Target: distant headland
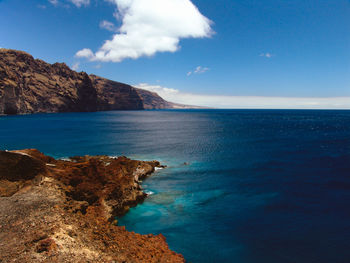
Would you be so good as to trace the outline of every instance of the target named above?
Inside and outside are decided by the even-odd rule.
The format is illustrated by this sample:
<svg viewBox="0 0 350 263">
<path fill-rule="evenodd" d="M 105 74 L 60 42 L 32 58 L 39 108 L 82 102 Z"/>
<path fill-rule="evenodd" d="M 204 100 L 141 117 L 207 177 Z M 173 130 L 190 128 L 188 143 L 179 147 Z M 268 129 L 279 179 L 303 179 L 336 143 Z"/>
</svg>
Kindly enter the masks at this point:
<svg viewBox="0 0 350 263">
<path fill-rule="evenodd" d="M 0 114 L 11 115 L 20 114 L 43 113 L 72 112 L 85 112 L 117 110 L 173 109 L 200 108 L 200 107 L 179 104 L 166 101 L 156 93 L 141 89 L 122 83 L 110 80 L 94 75 L 89 75 L 84 72 L 77 72 L 72 70 L 64 63 L 58 63 L 50 64 L 35 58 L 26 52 L 2 48 L 0 51 Z"/>
</svg>

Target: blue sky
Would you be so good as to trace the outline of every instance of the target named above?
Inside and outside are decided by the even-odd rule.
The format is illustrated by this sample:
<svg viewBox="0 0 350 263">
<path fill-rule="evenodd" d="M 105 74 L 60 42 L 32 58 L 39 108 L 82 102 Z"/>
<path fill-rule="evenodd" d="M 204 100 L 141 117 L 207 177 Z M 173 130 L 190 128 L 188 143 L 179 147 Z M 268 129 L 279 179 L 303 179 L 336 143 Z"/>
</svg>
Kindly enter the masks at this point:
<svg viewBox="0 0 350 263">
<path fill-rule="evenodd" d="M 72 68 L 159 92 L 164 98 L 182 103 L 224 107 L 272 108 L 277 107 L 298 108 L 350 108 L 350 0 L 192 0 L 86 0 L 0 0 L 0 47 L 27 51 L 35 57 L 50 62 L 65 62 Z"/>
</svg>

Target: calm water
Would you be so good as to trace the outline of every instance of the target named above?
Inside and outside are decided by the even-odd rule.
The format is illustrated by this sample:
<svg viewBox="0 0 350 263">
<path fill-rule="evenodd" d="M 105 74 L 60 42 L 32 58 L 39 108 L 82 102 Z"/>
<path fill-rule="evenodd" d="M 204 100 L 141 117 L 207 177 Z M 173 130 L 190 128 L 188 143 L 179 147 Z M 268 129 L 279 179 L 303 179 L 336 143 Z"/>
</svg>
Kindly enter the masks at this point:
<svg viewBox="0 0 350 263">
<path fill-rule="evenodd" d="M 0 147 L 4 149 L 37 148 L 47 154 L 57 157 L 90 154 L 124 155 L 142 159 L 158 159 L 169 166 L 144 182 L 144 188 L 153 193 L 143 204 L 134 208 L 124 217 L 118 221 L 128 229 L 141 233 L 163 233 L 172 249 L 183 254 L 190 262 L 277 263 L 337 263 L 350 263 L 350 111 L 197 110 L 193 111 L 146 111 L 58 114 L 0 117 Z"/>
</svg>

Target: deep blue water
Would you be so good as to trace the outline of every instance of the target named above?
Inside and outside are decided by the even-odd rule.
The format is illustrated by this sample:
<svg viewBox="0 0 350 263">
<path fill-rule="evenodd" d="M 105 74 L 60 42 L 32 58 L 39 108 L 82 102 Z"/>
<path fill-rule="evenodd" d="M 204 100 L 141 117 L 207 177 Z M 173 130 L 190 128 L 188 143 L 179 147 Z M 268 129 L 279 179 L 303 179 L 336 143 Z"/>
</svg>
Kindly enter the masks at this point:
<svg viewBox="0 0 350 263">
<path fill-rule="evenodd" d="M 346 263 L 350 262 L 350 111 L 224 110 L 202 110 L 180 111 L 142 111 L 30 115 L 24 116 L 0 117 L 0 149 L 37 148 L 47 154 L 57 157 L 89 154 L 126 155 L 133 158 L 159 160 L 170 167 L 157 173 L 143 183 L 145 190 L 155 192 L 143 204 L 134 208 L 118 222 L 129 230 L 141 233 L 163 233 L 172 249 L 183 254 L 190 262 L 277 263 Z"/>
</svg>

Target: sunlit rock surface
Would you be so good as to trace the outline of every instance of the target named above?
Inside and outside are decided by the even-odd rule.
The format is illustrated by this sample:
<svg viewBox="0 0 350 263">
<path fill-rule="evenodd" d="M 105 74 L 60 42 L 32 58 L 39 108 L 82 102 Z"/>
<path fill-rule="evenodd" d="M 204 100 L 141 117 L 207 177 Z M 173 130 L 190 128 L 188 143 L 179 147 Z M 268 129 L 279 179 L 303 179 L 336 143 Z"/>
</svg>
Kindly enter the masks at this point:
<svg viewBox="0 0 350 263">
<path fill-rule="evenodd" d="M 73 157 L 68 161 L 56 160 L 33 149 L 17 151 L 0 151 L 0 262 L 184 262 L 182 255 L 175 253 L 169 249 L 164 236 L 144 235 L 126 231 L 124 227 L 117 226 L 114 218 L 127 212 L 129 208 L 136 205 L 146 197 L 141 188 L 139 181 L 152 173 L 160 164 L 156 161 L 148 162 L 132 160 L 125 157 L 113 158 L 106 156 L 95 156 Z"/>
</svg>

